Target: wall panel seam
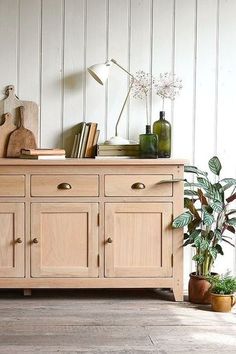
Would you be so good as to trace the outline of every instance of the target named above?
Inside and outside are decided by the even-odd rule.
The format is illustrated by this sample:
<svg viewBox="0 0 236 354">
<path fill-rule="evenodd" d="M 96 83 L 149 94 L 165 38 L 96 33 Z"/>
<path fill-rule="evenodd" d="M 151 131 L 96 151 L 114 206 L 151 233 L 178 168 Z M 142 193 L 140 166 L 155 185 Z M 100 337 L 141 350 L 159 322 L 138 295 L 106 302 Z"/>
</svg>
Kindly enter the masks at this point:
<svg viewBox="0 0 236 354">
<path fill-rule="evenodd" d="M 86 108 L 87 102 L 86 96 L 87 86 L 87 81 L 86 77 L 87 67 L 86 68 L 87 60 L 87 0 L 84 0 L 83 4 L 83 8 L 84 14 L 83 13 L 84 21 L 84 36 L 83 40 L 84 40 L 83 46 L 84 50 L 84 71 L 82 77 L 83 98 L 83 114 L 82 114 L 84 123 L 86 120 L 86 112 L 87 106 Z"/>
<path fill-rule="evenodd" d="M 217 0 L 216 25 L 216 59 L 215 82 L 215 133 L 214 131 L 215 137 L 215 153 L 217 156 L 218 150 L 218 143 L 217 139 L 218 135 L 218 97 L 219 91 L 218 93 L 219 87 L 219 26 L 220 6 L 220 0 Z"/>
<path fill-rule="evenodd" d="M 19 98 L 20 94 L 20 50 L 21 36 L 21 32 L 20 28 L 21 24 L 21 11 L 20 6 L 21 8 L 20 0 L 17 0 L 17 21 L 16 32 L 17 30 L 16 37 L 16 47 L 17 45 L 16 51 L 17 55 L 16 66 L 17 64 L 16 71 L 17 75 L 16 80 L 16 91 Z"/>
<path fill-rule="evenodd" d="M 65 0 L 62 0 L 61 6 L 62 8 L 61 14 L 62 28 L 62 35 L 61 54 L 61 129 L 62 127 L 61 135 L 61 143 L 64 148 L 64 117 L 64 111 L 65 87 L 65 81 L 64 77 L 65 69 L 65 31 L 66 11 L 66 5 Z"/>
<path fill-rule="evenodd" d="M 128 2 L 128 70 L 130 73 L 131 61 L 131 1 L 133 0 L 127 0 Z M 127 136 L 129 140 L 130 138 L 130 97 L 127 102 Z M 128 91 L 130 83 L 130 77 L 127 77 L 127 91 Z"/>
<path fill-rule="evenodd" d="M 196 122 L 196 94 L 197 74 L 197 50 L 198 44 L 197 46 L 198 34 L 197 30 L 198 28 L 198 0 L 195 0 L 195 8 L 194 21 L 195 19 L 194 28 L 194 36 L 193 41 L 194 39 L 194 62 L 193 71 L 194 69 L 193 78 L 193 147 L 192 152 L 193 150 L 193 155 L 192 160 L 194 165 L 195 159 L 195 146 L 196 138 L 195 134 Z"/>
</svg>

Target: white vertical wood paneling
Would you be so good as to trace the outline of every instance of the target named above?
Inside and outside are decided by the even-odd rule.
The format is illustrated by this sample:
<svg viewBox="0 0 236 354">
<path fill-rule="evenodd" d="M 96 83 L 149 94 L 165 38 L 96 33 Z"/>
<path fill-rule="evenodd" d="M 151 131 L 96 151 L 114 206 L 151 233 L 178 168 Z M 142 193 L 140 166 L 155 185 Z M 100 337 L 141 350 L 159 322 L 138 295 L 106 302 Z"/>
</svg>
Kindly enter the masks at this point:
<svg viewBox="0 0 236 354">
<path fill-rule="evenodd" d="M 74 140 L 70 137 L 74 135 L 74 131 L 73 127 L 77 125 L 77 123 L 83 121 L 84 115 L 84 81 L 85 75 L 84 71 L 85 67 L 84 58 L 84 22 L 85 0 L 67 0 L 65 3 L 65 22 L 64 45 L 64 100 L 63 109 L 64 107 L 63 116 L 63 145 L 68 153 L 70 153 L 72 146 Z"/>
<path fill-rule="evenodd" d="M 130 50 L 130 72 L 134 74 L 139 70 L 143 70 L 146 72 L 150 72 L 151 64 L 151 47 L 152 43 L 151 38 L 151 17 L 151 10 L 152 0 L 131 0 L 131 21 L 130 25 L 131 27 Z M 138 135 L 145 132 L 145 125 L 147 124 L 145 102 L 144 100 L 133 99 L 131 96 L 130 103 L 129 132 L 130 138 L 134 140 L 138 140 Z"/>
<path fill-rule="evenodd" d="M 157 76 L 162 72 L 174 70 L 177 75 L 183 79 L 183 89 L 173 104 L 166 102 L 165 107 L 168 120 L 172 121 L 173 156 L 187 158 L 190 163 L 195 163 L 204 169 L 209 158 L 216 152 L 221 159 L 224 169 L 224 176 L 236 176 L 234 140 L 235 130 L 234 105 L 236 98 L 235 84 L 236 80 L 236 24 L 235 20 L 236 0 L 33 0 L 0 0 L 0 36 L 2 47 L 0 59 L 0 88 L 1 94 L 7 84 L 14 84 L 20 97 L 27 100 L 33 100 L 41 104 L 41 135 L 43 147 L 65 146 L 69 152 L 72 141 L 71 128 L 82 120 L 98 122 L 101 131 L 100 142 L 114 134 L 114 126 L 128 88 L 128 76 L 112 64 L 110 78 L 106 86 L 101 86 L 86 73 L 86 68 L 94 63 L 103 62 L 112 57 L 133 73 L 139 70 L 150 72 Z M 131 97 L 122 118 L 120 126 L 120 134 L 138 140 L 138 135 L 144 131 L 146 123 L 145 102 Z M 236 272 L 235 250 L 226 246 L 224 259 L 219 257 L 216 263 L 216 270 L 222 272 L 229 268 Z M 152 121 L 156 120 L 161 107 L 160 99 L 153 94 L 151 102 Z M 187 275 L 191 270 L 191 251 L 189 247 L 185 252 L 185 276 L 187 285 Z"/>
<path fill-rule="evenodd" d="M 128 38 L 129 30 L 129 0 L 123 0 L 117 1 L 115 0 L 109 0 L 109 11 L 108 54 L 109 59 L 114 58 L 121 65 L 128 70 L 129 62 L 129 36 Z M 108 138 L 114 136 L 115 126 L 117 120 L 123 103 L 128 89 L 127 82 L 129 76 L 115 65 L 112 65 L 108 83 L 108 103 L 107 126 L 107 134 Z M 127 138 L 127 105 L 126 107 L 118 127 L 119 135 Z"/>
<path fill-rule="evenodd" d="M 195 96 L 195 44 L 196 38 L 195 27 L 196 13 L 195 0 L 177 0 L 175 8 L 175 71 L 183 81 L 183 88 L 179 96 L 175 99 L 174 114 L 174 119 L 172 128 L 173 154 L 176 156 L 185 156 L 191 163 L 193 158 L 194 144 L 193 136 L 194 132 L 194 120 L 195 116 L 193 111 Z M 190 247 L 183 248 L 185 263 L 184 272 L 185 284 L 187 284 L 189 274 L 192 268 L 192 256 Z"/>
<path fill-rule="evenodd" d="M 195 146 L 194 148 L 195 156 L 194 160 L 196 165 L 200 165 L 203 170 L 207 169 L 209 157 L 214 156 L 215 152 L 215 96 L 216 74 L 216 55 L 217 49 L 216 45 L 217 25 L 217 1 L 213 0 L 198 0 L 197 5 L 197 44 L 196 77 L 196 101 L 195 124 Z M 206 150 L 205 143 L 208 146 L 206 155 Z"/>
<path fill-rule="evenodd" d="M 17 50 L 18 46 L 18 0 L 0 0 L 0 31 L 1 51 L 0 60 L 1 64 L 0 77 L 0 90 L 1 98 L 4 97 L 5 89 L 7 85 L 11 84 L 15 85 L 17 90 L 17 83 L 18 79 L 17 75 L 18 67 L 18 54 Z"/>
<path fill-rule="evenodd" d="M 218 112 L 217 143 L 217 153 L 222 161 L 224 177 L 236 177 L 235 138 L 235 130 L 236 126 L 235 119 L 235 110 L 236 92 L 235 88 L 236 78 L 236 46 L 232 43 L 236 43 L 236 27 L 235 23 L 236 3 L 234 0 L 221 0 L 219 8 L 219 49 L 218 94 Z M 234 269 L 236 274 L 235 263 L 235 248 L 224 244 L 225 257 L 217 259 L 216 268 L 218 271 L 223 272 L 229 269 Z M 233 244 L 235 241 L 235 235 L 233 235 Z M 232 236 L 232 234 L 228 232 L 227 236 Z"/>
<path fill-rule="evenodd" d="M 54 147 L 62 144 L 62 98 L 63 76 L 63 65 L 62 60 L 63 40 L 63 0 L 43 0 L 42 5 L 42 74 L 41 116 L 41 141 L 43 147 Z"/>
<path fill-rule="evenodd" d="M 86 47 L 86 68 L 97 63 L 104 63 L 107 59 L 107 10 L 107 1 L 105 0 L 87 0 L 87 17 L 86 24 L 87 22 Z M 106 87 L 99 84 L 87 73 L 86 88 L 86 113 L 85 118 L 87 122 L 96 122 L 99 124 L 100 132 L 100 140 L 102 141 L 106 138 L 106 133 L 105 129 L 106 125 L 106 113 L 107 109 L 106 104 Z"/>
<path fill-rule="evenodd" d="M 40 56 L 41 30 L 41 1 L 37 0 L 33 1 L 29 0 L 21 0 L 19 6 L 20 11 L 19 26 L 19 73 L 18 94 L 21 99 L 30 100 L 34 101 L 40 104 Z"/>
<path fill-rule="evenodd" d="M 153 49 L 152 68 L 152 72 L 154 77 L 158 77 L 161 73 L 168 72 L 172 72 L 173 36 L 173 26 L 174 4 L 174 0 L 168 0 L 164 1 L 160 0 L 153 0 Z M 162 109 L 162 99 L 153 93 L 152 106 L 152 121 L 156 121 L 159 117 L 159 113 Z M 165 105 L 166 119 L 169 120 L 171 119 L 171 104 L 170 100 L 165 100 Z"/>
</svg>

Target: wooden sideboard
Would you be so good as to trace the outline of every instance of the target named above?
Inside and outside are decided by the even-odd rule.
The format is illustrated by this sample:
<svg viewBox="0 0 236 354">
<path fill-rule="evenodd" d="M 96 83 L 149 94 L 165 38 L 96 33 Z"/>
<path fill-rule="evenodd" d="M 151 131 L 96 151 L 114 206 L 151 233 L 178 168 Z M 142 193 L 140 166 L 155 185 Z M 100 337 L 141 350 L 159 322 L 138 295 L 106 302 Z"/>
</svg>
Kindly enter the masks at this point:
<svg viewBox="0 0 236 354">
<path fill-rule="evenodd" d="M 184 161 L 171 159 L 146 160 L 142 159 L 109 159 L 105 160 L 83 159 L 68 159 L 64 161 L 42 161 L 11 159 L 0 159 L 0 288 L 20 288 L 25 289 L 44 288 L 172 288 L 177 301 L 183 300 L 183 251 L 182 247 L 183 233 L 181 229 L 172 229 L 171 224 L 173 219 L 183 211 L 183 180 Z"/>
</svg>

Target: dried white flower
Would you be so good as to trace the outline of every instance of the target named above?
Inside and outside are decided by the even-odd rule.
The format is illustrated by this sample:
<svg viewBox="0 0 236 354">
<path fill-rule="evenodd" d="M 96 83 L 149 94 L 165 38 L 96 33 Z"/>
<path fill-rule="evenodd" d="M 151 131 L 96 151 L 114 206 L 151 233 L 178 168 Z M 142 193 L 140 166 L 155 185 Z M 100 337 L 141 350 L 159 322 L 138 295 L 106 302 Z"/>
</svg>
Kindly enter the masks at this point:
<svg viewBox="0 0 236 354">
<path fill-rule="evenodd" d="M 154 83 L 154 79 L 151 74 L 147 73 L 146 73 L 142 70 L 138 71 L 137 71 L 134 76 L 134 80 L 132 88 L 132 96 L 135 98 L 142 99 L 146 98 L 148 94 L 151 90 Z"/>
<path fill-rule="evenodd" d="M 154 87 L 155 93 L 161 97 L 164 101 L 165 98 L 170 98 L 168 99 L 174 100 L 176 95 L 178 95 L 183 86 L 182 84 L 182 80 L 180 79 L 174 74 L 166 72 L 167 73 L 162 73 L 156 81 Z"/>
</svg>

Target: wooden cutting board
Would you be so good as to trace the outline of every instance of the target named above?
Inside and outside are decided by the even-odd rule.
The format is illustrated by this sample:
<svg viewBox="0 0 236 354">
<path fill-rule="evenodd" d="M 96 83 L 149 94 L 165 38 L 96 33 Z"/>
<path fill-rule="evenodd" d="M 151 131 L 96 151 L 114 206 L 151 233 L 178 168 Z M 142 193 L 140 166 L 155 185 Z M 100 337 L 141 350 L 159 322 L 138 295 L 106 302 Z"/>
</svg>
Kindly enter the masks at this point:
<svg viewBox="0 0 236 354">
<path fill-rule="evenodd" d="M 38 124 L 39 120 L 38 116 L 39 114 L 39 110 L 38 106 L 35 102 L 29 101 L 24 101 L 19 99 L 15 94 L 15 87 L 12 85 L 7 86 L 5 91 L 6 97 L 0 101 L 0 117 L 5 113 L 11 113 L 14 118 L 14 124 L 19 127 L 20 117 L 18 106 L 24 106 L 24 127 L 32 131 L 35 137 L 38 146 L 39 140 L 39 133 Z"/>
<path fill-rule="evenodd" d="M 13 131 L 17 128 L 14 123 L 14 119 L 12 115 L 9 113 L 7 113 L 3 115 L 2 120 L 3 122 L 1 126 L 0 124 L 0 157 L 6 157 L 8 143 L 10 135 Z"/>
<path fill-rule="evenodd" d="M 21 153 L 21 149 L 34 149 L 37 147 L 34 135 L 32 132 L 24 127 L 24 106 L 20 106 L 19 108 L 20 114 L 20 126 L 10 134 L 10 135 L 7 148 L 7 157 L 19 157 Z"/>
</svg>

